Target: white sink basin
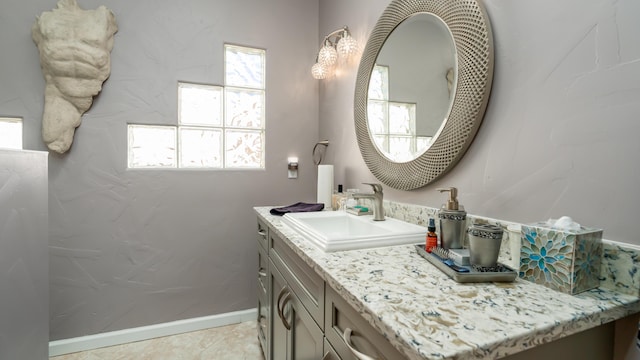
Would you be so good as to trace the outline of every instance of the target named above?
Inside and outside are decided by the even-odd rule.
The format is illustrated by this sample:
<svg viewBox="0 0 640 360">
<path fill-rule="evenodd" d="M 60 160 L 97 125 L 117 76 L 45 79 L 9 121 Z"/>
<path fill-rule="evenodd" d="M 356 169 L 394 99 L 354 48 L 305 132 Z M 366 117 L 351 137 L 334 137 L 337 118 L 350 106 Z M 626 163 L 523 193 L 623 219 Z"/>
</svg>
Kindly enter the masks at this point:
<svg viewBox="0 0 640 360">
<path fill-rule="evenodd" d="M 283 222 L 298 232 L 310 242 L 325 252 L 329 252 L 396 245 L 421 243 L 425 241 L 427 229 L 424 227 L 387 217 L 385 221 L 374 221 L 372 215 L 358 216 L 341 211 L 322 211 L 318 212 L 286 213 L 283 217 Z"/>
</svg>

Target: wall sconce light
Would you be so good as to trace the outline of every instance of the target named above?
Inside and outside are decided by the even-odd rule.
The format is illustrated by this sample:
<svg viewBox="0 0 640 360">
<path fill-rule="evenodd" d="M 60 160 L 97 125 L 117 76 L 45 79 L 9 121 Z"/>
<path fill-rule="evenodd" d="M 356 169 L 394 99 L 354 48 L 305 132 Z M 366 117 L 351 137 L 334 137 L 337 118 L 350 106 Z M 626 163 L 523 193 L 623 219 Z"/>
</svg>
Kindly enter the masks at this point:
<svg viewBox="0 0 640 360">
<path fill-rule="evenodd" d="M 316 58 L 316 62 L 311 68 L 312 76 L 316 79 L 323 79 L 327 77 L 332 73 L 333 69 L 337 62 L 338 58 L 348 59 L 351 56 L 357 52 L 358 45 L 356 40 L 351 36 L 348 27 L 344 26 L 343 28 L 336 30 L 325 36 L 321 47 Z"/>
<path fill-rule="evenodd" d="M 288 160 L 288 178 L 291 179 L 296 179 L 298 176 L 298 158 L 296 157 L 289 157 Z"/>
</svg>

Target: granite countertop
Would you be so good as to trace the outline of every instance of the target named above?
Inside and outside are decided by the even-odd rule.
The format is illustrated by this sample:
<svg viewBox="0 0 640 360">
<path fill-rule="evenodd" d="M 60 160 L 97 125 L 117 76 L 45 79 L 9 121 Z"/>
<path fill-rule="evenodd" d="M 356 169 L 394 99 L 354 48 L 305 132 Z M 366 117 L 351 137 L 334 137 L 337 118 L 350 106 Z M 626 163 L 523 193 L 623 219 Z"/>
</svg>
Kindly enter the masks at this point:
<svg viewBox="0 0 640 360">
<path fill-rule="evenodd" d="M 291 228 L 281 223 L 281 217 L 270 215 L 270 207 L 256 207 L 255 211 L 284 239 L 287 244 L 333 288 L 398 349 L 410 359 L 493 359 L 506 356 L 640 312 L 640 299 L 636 296 L 620 294 L 606 289 L 595 289 L 571 296 L 519 278 L 510 283 L 481 283 L 461 284 L 454 281 L 417 254 L 413 245 L 409 245 L 325 253 L 306 241 Z"/>
</svg>

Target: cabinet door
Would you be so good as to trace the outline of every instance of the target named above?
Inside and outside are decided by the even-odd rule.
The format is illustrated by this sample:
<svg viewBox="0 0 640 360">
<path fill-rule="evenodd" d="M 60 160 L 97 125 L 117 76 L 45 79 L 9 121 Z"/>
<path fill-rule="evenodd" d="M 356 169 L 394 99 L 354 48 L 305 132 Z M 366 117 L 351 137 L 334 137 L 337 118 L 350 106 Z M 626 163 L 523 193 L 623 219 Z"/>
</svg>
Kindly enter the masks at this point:
<svg viewBox="0 0 640 360">
<path fill-rule="evenodd" d="M 289 286 L 278 269 L 271 262 L 270 267 L 271 309 L 271 354 L 270 359 L 277 360 L 317 360 L 322 358 L 323 343 L 324 337 L 322 332 L 297 296 Z"/>
<path fill-rule="evenodd" d="M 315 360 L 322 359 L 323 355 L 323 345 L 324 337 L 322 332 L 313 319 L 307 310 L 303 307 L 301 302 L 298 297 L 294 294 L 286 304 L 285 315 L 290 320 L 291 326 L 289 333 L 289 349 L 290 353 L 288 359 L 295 360 Z"/>
<path fill-rule="evenodd" d="M 286 294 L 288 288 L 283 277 L 273 264 L 274 263 L 270 262 L 269 269 L 270 315 L 270 355 L 267 360 L 282 360 L 287 359 L 287 344 L 288 330 L 285 326 L 282 317 L 281 319 L 282 311 L 279 302 L 282 303 L 283 298 Z"/>
</svg>

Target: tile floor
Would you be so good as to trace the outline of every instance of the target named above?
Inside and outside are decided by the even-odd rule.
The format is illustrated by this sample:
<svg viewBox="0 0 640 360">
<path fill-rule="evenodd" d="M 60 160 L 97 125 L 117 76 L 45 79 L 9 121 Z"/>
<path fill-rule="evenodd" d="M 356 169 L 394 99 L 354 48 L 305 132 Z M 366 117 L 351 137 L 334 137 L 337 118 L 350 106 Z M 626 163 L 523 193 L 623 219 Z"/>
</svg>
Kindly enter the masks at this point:
<svg viewBox="0 0 640 360">
<path fill-rule="evenodd" d="M 50 360 L 127 360 L 131 359 L 142 360 L 263 360 L 263 358 L 258 340 L 255 320 L 238 324 L 220 327 L 137 342 L 59 356 L 51 357 Z"/>
</svg>

